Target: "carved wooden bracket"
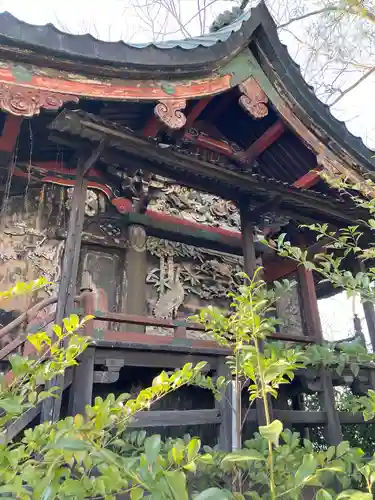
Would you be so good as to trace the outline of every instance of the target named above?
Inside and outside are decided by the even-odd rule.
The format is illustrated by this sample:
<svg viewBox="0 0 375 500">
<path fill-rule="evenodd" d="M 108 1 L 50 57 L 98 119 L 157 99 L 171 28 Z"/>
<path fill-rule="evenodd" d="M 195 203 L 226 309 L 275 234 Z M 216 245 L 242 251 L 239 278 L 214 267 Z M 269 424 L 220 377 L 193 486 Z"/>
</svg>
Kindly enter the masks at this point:
<svg viewBox="0 0 375 500">
<path fill-rule="evenodd" d="M 180 129 L 185 125 L 186 121 L 186 117 L 182 111 L 186 106 L 186 99 L 169 99 L 167 100 L 159 101 L 154 110 L 155 116 L 157 117 L 171 129 Z"/>
<path fill-rule="evenodd" d="M 243 95 L 239 99 L 239 103 L 243 108 L 246 111 L 253 117 L 257 119 L 261 119 L 268 115 L 268 109 L 267 105 L 268 101 L 268 98 L 254 78 L 252 76 L 239 85 L 239 89 Z"/>
<path fill-rule="evenodd" d="M 40 113 L 41 108 L 52 110 L 57 110 L 66 102 L 78 102 L 78 97 L 71 95 L 24 87 L 19 85 L 0 83 L 0 108 L 14 115 L 19 116 L 31 117 Z"/>
</svg>

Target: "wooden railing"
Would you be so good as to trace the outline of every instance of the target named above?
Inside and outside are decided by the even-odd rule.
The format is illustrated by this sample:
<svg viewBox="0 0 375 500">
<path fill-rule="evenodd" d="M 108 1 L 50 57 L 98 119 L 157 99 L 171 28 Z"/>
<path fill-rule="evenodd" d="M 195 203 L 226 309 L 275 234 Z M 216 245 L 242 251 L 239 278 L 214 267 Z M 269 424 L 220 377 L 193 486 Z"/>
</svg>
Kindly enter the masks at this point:
<svg viewBox="0 0 375 500">
<path fill-rule="evenodd" d="M 90 314 L 94 316 L 96 321 L 111 323 L 115 323 L 147 327 L 156 327 L 169 329 L 173 330 L 173 338 L 183 339 L 187 337 L 187 331 L 193 331 L 204 332 L 205 328 L 203 325 L 187 321 L 183 318 L 179 317 L 175 319 L 163 319 L 152 317 L 105 311 L 101 312 L 95 311 L 94 298 L 94 293 L 89 291 L 85 291 L 74 298 L 75 304 L 79 305 L 85 314 Z M 49 297 L 36 304 L 12 321 L 7 325 L 0 329 L 0 340 L 21 327 L 22 331 L 19 335 L 0 350 L 0 361 L 5 359 L 9 355 L 23 347 L 27 339 L 27 327 L 31 320 L 35 319 L 38 313 L 45 308 L 57 303 L 57 297 Z M 287 342 L 308 343 L 315 343 L 315 339 L 307 336 L 287 335 L 277 332 L 269 336 L 274 339 Z M 43 328 L 55 320 L 55 313 L 51 313 L 46 318 L 42 318 L 43 323 L 39 328 Z M 85 330 L 86 335 L 94 337 L 94 320 L 87 323 Z M 117 333 L 124 342 L 132 340 L 127 331 Z M 144 339 L 145 343 L 152 336 L 148 335 L 144 335 Z M 214 347 L 215 341 L 210 341 Z"/>
<path fill-rule="evenodd" d="M 27 340 L 28 331 L 27 330 L 27 326 L 37 315 L 41 311 L 47 307 L 57 303 L 58 297 L 49 297 L 36 304 L 16 318 L 7 325 L 0 329 L 0 340 L 9 334 L 22 327 L 23 331 L 19 335 L 0 350 L 0 361 L 2 360 L 23 346 Z M 41 325 L 41 329 L 54 321 L 56 316 L 55 311 L 43 319 L 43 326 Z M 81 304 L 89 292 L 83 292 L 83 293 L 75 297 L 74 302 L 80 304 Z"/>
</svg>

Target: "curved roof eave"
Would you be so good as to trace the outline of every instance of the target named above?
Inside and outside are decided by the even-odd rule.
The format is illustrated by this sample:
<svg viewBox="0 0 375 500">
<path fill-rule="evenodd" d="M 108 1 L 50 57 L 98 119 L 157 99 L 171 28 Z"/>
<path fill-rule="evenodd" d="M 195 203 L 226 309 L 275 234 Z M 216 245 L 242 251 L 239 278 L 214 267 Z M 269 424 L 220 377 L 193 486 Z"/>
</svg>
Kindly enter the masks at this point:
<svg viewBox="0 0 375 500">
<path fill-rule="evenodd" d="M 290 56 L 286 46 L 282 44 L 278 36 L 277 28 L 265 5 L 261 3 L 257 8 L 261 26 L 252 41 L 258 52 L 256 56 L 263 70 L 270 82 L 280 92 L 279 86 L 283 87 L 281 97 L 290 100 L 292 110 L 308 129 L 312 132 L 338 157 L 350 166 L 364 171 L 363 173 L 375 174 L 375 152 L 367 147 L 361 138 L 354 135 L 348 130 L 346 124 L 333 116 L 328 105 L 324 104 L 316 95 L 313 88 L 307 84 L 301 73 L 300 67 Z"/>
<path fill-rule="evenodd" d="M 86 68 L 100 64 L 102 73 L 105 77 L 106 67 L 120 69 L 123 74 L 136 72 L 138 77 L 142 78 L 143 73 L 149 74 L 151 70 L 155 71 L 159 77 L 166 77 L 174 73 L 181 75 L 189 73 L 199 74 L 206 74 L 213 71 L 228 61 L 248 45 L 254 31 L 259 25 L 258 6 L 242 14 L 236 21 L 216 32 L 193 38 L 174 41 L 139 43 L 133 43 L 121 41 L 112 42 L 102 41 L 95 38 L 90 34 L 74 35 L 62 32 L 51 24 L 39 26 L 29 24 L 16 18 L 12 14 L 5 12 L 0 14 L 0 50 L 17 50 L 16 58 L 22 58 L 22 48 L 29 63 L 47 56 L 57 58 L 63 70 L 64 62 L 79 64 L 84 64 Z"/>
</svg>

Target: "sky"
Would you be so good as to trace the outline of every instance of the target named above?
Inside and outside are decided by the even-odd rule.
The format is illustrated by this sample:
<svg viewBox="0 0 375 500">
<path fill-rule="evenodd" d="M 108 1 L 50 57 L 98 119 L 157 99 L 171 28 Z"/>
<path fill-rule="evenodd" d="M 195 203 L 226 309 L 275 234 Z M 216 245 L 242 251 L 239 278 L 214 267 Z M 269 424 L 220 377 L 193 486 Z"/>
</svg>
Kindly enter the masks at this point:
<svg viewBox="0 0 375 500">
<path fill-rule="evenodd" d="M 149 41 L 151 37 L 151 32 L 147 25 L 147 20 L 140 17 L 140 11 L 133 6 L 145 4 L 150 0 L 0 0 L 0 11 L 8 11 L 20 19 L 32 24 L 42 25 L 48 23 L 52 23 L 60 30 L 74 34 L 92 33 L 94 37 L 107 41 L 116 41 L 121 40 L 139 42 Z M 361 137 L 368 146 L 375 149 L 375 134 L 373 96 L 375 80 L 370 78 L 345 98 L 341 100 L 339 104 L 331 109 L 334 116 L 345 121 L 350 132 Z M 332 298 L 320 301 L 319 307 L 325 336 L 331 340 L 341 338 L 352 334 L 352 304 L 348 304 L 345 296 L 341 294 Z M 303 68 L 304 62 L 304 56 L 298 49 L 294 37 L 284 33 L 281 40 L 287 44 L 290 53 Z M 227 1 L 217 1 L 207 15 L 213 19 L 219 13 L 233 6 Z M 196 0 L 184 0 L 184 19 L 190 19 L 196 11 Z M 177 25 L 170 20 L 168 26 L 169 38 L 173 39 L 178 38 L 176 31 Z M 199 28 L 196 18 L 189 26 L 190 33 L 196 34 Z M 304 25 L 298 24 L 292 27 L 299 36 L 303 36 Z M 363 319 L 363 311 L 361 305 L 357 304 L 358 315 Z M 354 74 L 347 78 L 355 78 Z M 362 320 L 365 333 L 366 329 Z"/>
</svg>

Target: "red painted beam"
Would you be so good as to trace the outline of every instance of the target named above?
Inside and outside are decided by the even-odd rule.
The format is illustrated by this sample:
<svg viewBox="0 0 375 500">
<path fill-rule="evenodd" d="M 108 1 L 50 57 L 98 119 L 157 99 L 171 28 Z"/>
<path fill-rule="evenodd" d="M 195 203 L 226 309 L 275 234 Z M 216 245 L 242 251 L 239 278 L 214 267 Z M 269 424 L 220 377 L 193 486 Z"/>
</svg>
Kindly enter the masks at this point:
<svg viewBox="0 0 375 500">
<path fill-rule="evenodd" d="M 146 137 L 156 137 L 158 133 L 161 129 L 163 127 L 163 123 L 153 115 L 147 123 L 143 131 L 143 135 Z"/>
<path fill-rule="evenodd" d="M 6 118 L 2 134 L 0 138 L 0 150 L 5 152 L 12 153 L 15 147 L 18 135 L 19 135 L 20 129 L 23 119 L 23 117 L 16 116 L 9 113 Z"/>
<path fill-rule="evenodd" d="M 213 98 L 213 96 L 209 96 L 201 99 L 194 105 L 187 117 L 185 127 L 190 127 L 200 115 L 208 104 L 210 103 Z"/>
<path fill-rule="evenodd" d="M 187 131 L 183 137 L 183 141 L 192 143 L 198 146 L 202 146 L 204 148 L 218 153 L 234 159 L 239 159 L 239 153 L 235 153 L 232 148 L 228 143 L 221 140 L 218 140 L 204 134 L 195 135 Z"/>
<path fill-rule="evenodd" d="M 245 161 L 249 162 L 253 160 L 260 155 L 269 147 L 275 142 L 279 139 L 286 129 L 283 121 L 279 120 L 271 126 L 262 136 L 255 140 L 243 154 L 242 156 Z"/>
<path fill-rule="evenodd" d="M 321 168 L 317 168 L 315 169 L 310 171 L 306 174 L 301 177 L 294 182 L 293 186 L 302 189 L 307 189 L 313 186 L 318 183 L 321 178 L 319 173 L 323 170 Z"/>
</svg>

